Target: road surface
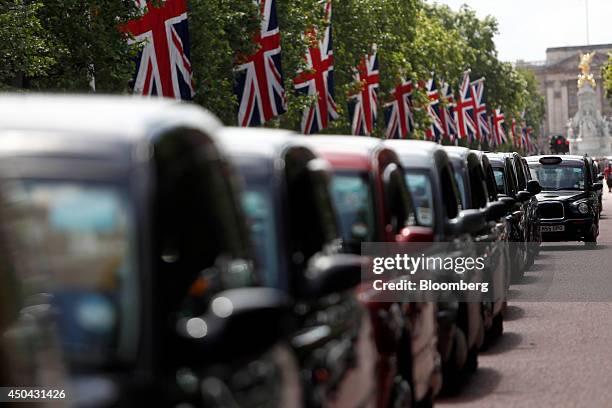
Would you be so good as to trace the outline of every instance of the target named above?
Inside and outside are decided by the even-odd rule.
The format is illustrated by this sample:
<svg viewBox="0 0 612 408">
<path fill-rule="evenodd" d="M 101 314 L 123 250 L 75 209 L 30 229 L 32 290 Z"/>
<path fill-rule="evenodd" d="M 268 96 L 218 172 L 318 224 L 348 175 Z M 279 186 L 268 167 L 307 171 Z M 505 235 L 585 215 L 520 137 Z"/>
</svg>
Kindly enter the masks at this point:
<svg viewBox="0 0 612 408">
<path fill-rule="evenodd" d="M 586 250 L 583 243 L 544 244 L 541 254 L 533 268 L 526 274 L 522 283 L 511 287 L 509 307 L 506 314 L 505 331 L 501 339 L 479 357 L 479 368 L 458 396 L 439 400 L 436 405 L 447 408 L 502 407 L 612 407 L 612 194 L 604 190 L 604 210 L 600 225 L 599 247 L 595 250 Z M 539 291 L 543 297 L 554 301 L 529 302 L 517 300 Z"/>
</svg>

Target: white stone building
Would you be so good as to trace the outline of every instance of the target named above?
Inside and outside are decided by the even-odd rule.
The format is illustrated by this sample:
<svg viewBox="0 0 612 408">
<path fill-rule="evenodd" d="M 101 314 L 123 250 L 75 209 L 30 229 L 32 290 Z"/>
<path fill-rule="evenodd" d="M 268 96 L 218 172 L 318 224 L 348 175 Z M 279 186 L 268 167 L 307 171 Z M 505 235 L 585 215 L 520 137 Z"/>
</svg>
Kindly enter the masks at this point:
<svg viewBox="0 0 612 408">
<path fill-rule="evenodd" d="M 595 52 L 591 67 L 597 85 L 595 90 L 596 96 L 595 100 L 596 108 L 604 117 L 612 118 L 612 106 L 605 98 L 601 72 L 601 68 L 608 59 L 608 53 L 612 52 L 612 44 L 597 45 L 550 48 L 546 50 L 546 61 L 538 62 L 517 62 L 517 66 L 531 69 L 535 74 L 540 86 L 540 92 L 545 98 L 546 115 L 543 125 L 543 132 L 544 136 L 559 134 L 566 135 L 568 121 L 574 117 L 578 111 L 578 87 L 577 82 L 579 71 L 580 55 L 589 52 Z"/>
</svg>

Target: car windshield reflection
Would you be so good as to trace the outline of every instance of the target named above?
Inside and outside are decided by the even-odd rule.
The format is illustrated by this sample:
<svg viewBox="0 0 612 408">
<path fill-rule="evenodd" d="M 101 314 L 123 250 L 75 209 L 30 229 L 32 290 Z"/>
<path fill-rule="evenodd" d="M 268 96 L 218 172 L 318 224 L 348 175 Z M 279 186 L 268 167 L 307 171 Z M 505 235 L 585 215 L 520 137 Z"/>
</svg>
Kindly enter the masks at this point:
<svg viewBox="0 0 612 408">
<path fill-rule="evenodd" d="M 135 247 L 133 238 L 134 222 L 124 189 L 118 186 L 110 185 L 28 180 L 18 184 L 11 191 L 10 199 L 18 214 L 16 221 L 19 241 L 25 251 L 26 275 L 23 280 L 34 287 L 39 282 L 46 282 L 44 289 L 52 295 L 52 304 L 56 310 L 59 332 L 64 351 L 74 365 L 107 364 L 121 358 L 131 357 L 136 345 L 137 309 L 137 283 Z"/>
<path fill-rule="evenodd" d="M 429 227 L 433 226 L 434 219 L 433 204 L 433 195 L 431 181 L 427 174 L 407 171 L 406 178 L 413 200 L 415 207 L 418 224 Z"/>
<path fill-rule="evenodd" d="M 584 190 L 585 186 L 585 177 L 583 167 L 578 165 L 532 165 L 530 172 L 533 178 L 539 182 L 543 190 L 547 191 L 568 190 Z"/>
<path fill-rule="evenodd" d="M 373 240 L 374 212 L 370 187 L 366 173 L 350 172 L 337 172 L 334 177 L 331 184 L 331 191 L 337 207 L 343 209 L 338 213 L 343 239 L 348 242 L 367 242 Z"/>
<path fill-rule="evenodd" d="M 277 287 L 279 283 L 278 272 L 278 256 L 275 219 L 273 203 L 273 196 L 270 188 L 264 185 L 258 185 L 248 184 L 245 189 L 242 196 L 242 202 L 255 251 L 255 255 L 261 271 L 264 284 L 274 287 Z"/>
<path fill-rule="evenodd" d="M 504 194 L 505 192 L 505 176 L 502 168 L 495 168 L 493 169 L 495 178 L 496 186 L 498 194 Z"/>
<path fill-rule="evenodd" d="M 460 194 L 461 204 L 462 202 L 462 207 L 467 208 L 467 198 L 466 194 L 465 183 L 463 175 L 459 172 L 455 171 L 454 174 L 455 180 Z"/>
</svg>

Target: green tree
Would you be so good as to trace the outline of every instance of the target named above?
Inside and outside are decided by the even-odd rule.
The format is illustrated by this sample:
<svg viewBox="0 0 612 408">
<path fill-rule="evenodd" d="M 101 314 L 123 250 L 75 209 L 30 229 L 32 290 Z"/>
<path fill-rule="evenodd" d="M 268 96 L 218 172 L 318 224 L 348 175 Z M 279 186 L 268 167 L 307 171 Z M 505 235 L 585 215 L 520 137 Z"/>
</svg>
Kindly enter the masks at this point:
<svg viewBox="0 0 612 408">
<path fill-rule="evenodd" d="M 539 136 L 540 124 L 544 115 L 544 105 L 542 97 L 538 93 L 537 81 L 531 72 L 514 68 L 511 63 L 500 61 L 493 38 L 498 31 L 496 19 L 488 16 L 480 20 L 469 6 L 463 6 L 458 12 L 454 12 L 446 6 L 433 5 L 429 7 L 429 11 L 439 19 L 447 30 L 463 39 L 468 48 L 463 54 L 463 61 L 456 59 L 463 67 L 471 69 L 471 75 L 472 81 L 484 76 L 487 104 L 490 109 L 501 107 L 506 114 L 506 123 L 509 125 L 514 117 L 520 123 L 520 114 L 524 111 L 527 124 L 533 128 L 535 137 Z M 516 150 L 513 146 L 509 145 L 500 148 L 500 150 Z"/>
<path fill-rule="evenodd" d="M 347 110 L 349 95 L 360 87 L 353 81 L 353 69 L 367 53 L 371 52 L 371 46 L 376 43 L 380 68 L 379 107 L 379 120 L 374 135 L 381 136 L 384 132 L 384 123 L 381 106 L 388 98 L 388 94 L 398 82 L 401 75 L 409 76 L 413 69 L 409 59 L 409 51 L 416 32 L 417 0 L 347 0 L 334 3 L 334 15 L 333 19 L 336 95 L 336 101 L 340 111 L 341 118 L 332 124 L 327 132 L 340 133 L 350 133 L 350 126 Z"/>
<path fill-rule="evenodd" d="M 0 51 L 4 65 L 0 70 L 0 82 L 4 84 L 16 84 L 22 87 L 38 90 L 68 91 L 77 92 L 89 91 L 94 78 L 96 90 L 104 92 L 126 92 L 134 69 L 133 57 L 139 44 L 128 44 L 126 35 L 118 30 L 119 26 L 141 14 L 133 0 L 64 0 L 60 2 L 41 0 L 4 0 L 0 6 L 0 38 L 4 39 Z"/>
<path fill-rule="evenodd" d="M 609 56 L 609 59 L 607 63 L 602 69 L 602 73 L 604 81 L 604 86 L 606 93 L 607 98 L 611 101 L 612 101 L 612 52 Z"/>
<path fill-rule="evenodd" d="M 518 69 L 516 70 L 524 82 L 522 88 L 523 92 L 521 96 L 521 101 L 524 105 L 525 116 L 526 122 L 532 125 L 538 125 L 542 122 L 545 112 L 544 98 L 538 93 L 538 83 L 536 78 L 532 71 L 525 69 Z M 534 128 L 534 135 L 539 136 L 540 132 L 539 126 Z"/>
<path fill-rule="evenodd" d="M 128 90 L 128 84 L 134 72 L 133 58 L 137 50 L 137 44 L 130 45 L 127 41 L 127 36 L 117 28 L 140 15 L 140 11 L 132 0 L 115 1 L 111 0 L 64 0 L 60 2 L 46 2 L 37 12 L 42 24 L 49 34 L 56 64 L 52 65 L 44 77 L 36 77 L 31 80 L 32 88 L 37 89 L 68 91 L 89 91 L 94 78 L 96 91 L 101 92 L 124 92 Z"/>
<path fill-rule="evenodd" d="M 32 77 L 44 75 L 56 61 L 50 48 L 50 39 L 43 27 L 37 13 L 43 5 L 41 1 L 33 1 L 26 3 L 19 0 L 1 0 L 0 6 L 0 50 L 0 89 L 18 88 L 23 86 L 24 77 Z"/>
<path fill-rule="evenodd" d="M 294 80 L 298 73 L 306 69 L 305 55 L 309 47 L 321 38 L 330 22 L 325 19 L 325 0 L 286 0 L 277 2 L 277 12 L 281 33 L 282 64 L 288 109 L 287 113 L 272 122 L 272 126 L 294 129 L 299 129 L 303 109 L 316 102 L 317 98 L 298 95 L 294 90 Z M 336 11 L 335 7 L 332 11 L 332 18 Z M 334 2 L 334 7 L 338 3 Z"/>
<path fill-rule="evenodd" d="M 189 22 L 191 49 L 191 60 L 196 91 L 195 102 L 205 107 L 218 116 L 225 124 L 235 125 L 237 121 L 237 114 L 238 102 L 234 92 L 234 65 L 242 59 L 257 50 L 252 40 L 258 31 L 260 23 L 259 11 L 255 3 L 250 1 L 226 0 L 193 0 L 189 2 L 190 8 Z"/>
<path fill-rule="evenodd" d="M 463 70 L 470 68 L 472 79 L 486 78 L 487 102 L 490 109 L 502 106 L 509 122 L 525 110 L 527 121 L 538 134 L 543 114 L 543 104 L 534 75 L 499 60 L 494 41 L 498 22 L 491 16 L 479 19 L 468 5 L 455 12 L 446 6 L 427 3 L 423 0 L 333 0 L 332 24 L 335 66 L 335 93 L 340 119 L 331 123 L 327 133 L 350 133 L 347 106 L 350 95 L 361 86 L 353 80 L 353 70 L 376 43 L 380 63 L 379 120 L 374 135 L 384 135 L 383 105 L 389 98 L 389 93 L 403 77 L 422 83 L 434 73 L 457 89 Z M 127 93 L 134 70 L 133 57 L 141 45 L 132 42 L 117 28 L 141 14 L 133 0 L 65 0 L 61 3 L 44 0 L 0 0 L 0 34 L 4 40 L 0 46 L 3 63 L 0 67 L 0 86 L 20 86 L 37 90 L 90 91 L 93 78 L 97 92 Z M 260 11 L 255 1 L 233 0 L 189 0 L 190 14 L 191 57 L 196 91 L 195 102 L 209 109 L 229 125 L 236 125 L 238 102 L 234 94 L 235 66 L 257 50 L 253 38 L 257 35 L 261 20 Z M 329 23 L 324 16 L 324 0 L 277 0 L 277 14 L 281 31 L 282 63 L 289 112 L 264 125 L 298 130 L 303 110 L 316 101 L 316 96 L 298 96 L 294 90 L 293 79 L 306 68 L 304 56 L 313 39 L 304 34 L 309 30 L 320 37 Z M 425 110 L 428 100 L 422 87 L 415 94 L 417 136 L 422 136 L 430 121 Z M 612 88 L 612 68 L 606 71 L 608 88 Z"/>
<path fill-rule="evenodd" d="M 447 6 L 429 5 L 422 3 L 417 14 L 415 39 L 409 48 L 408 60 L 411 64 L 410 77 L 417 80 L 426 81 L 434 72 L 439 85 L 441 80 L 447 82 L 457 90 L 460 76 L 469 65 L 469 61 L 473 60 L 473 51 L 459 31 L 451 25 L 445 25 L 444 20 L 441 15 L 452 12 Z M 417 108 L 414 115 L 415 119 L 416 137 L 423 137 L 425 129 L 431 124 L 425 108 L 429 101 L 424 89 L 419 89 L 415 96 L 415 104 Z M 448 14 L 447 18 L 452 19 L 451 14 Z"/>
</svg>

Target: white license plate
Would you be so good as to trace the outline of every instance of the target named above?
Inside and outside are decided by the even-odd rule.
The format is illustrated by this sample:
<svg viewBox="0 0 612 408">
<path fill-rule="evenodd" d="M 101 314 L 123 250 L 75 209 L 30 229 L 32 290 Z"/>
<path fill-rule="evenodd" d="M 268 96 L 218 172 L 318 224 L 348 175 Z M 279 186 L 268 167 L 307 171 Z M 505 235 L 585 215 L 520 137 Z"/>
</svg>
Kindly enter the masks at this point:
<svg viewBox="0 0 612 408">
<path fill-rule="evenodd" d="M 541 232 L 561 232 L 565 231 L 565 226 L 563 225 L 555 225 L 553 226 L 541 226 Z"/>
</svg>

